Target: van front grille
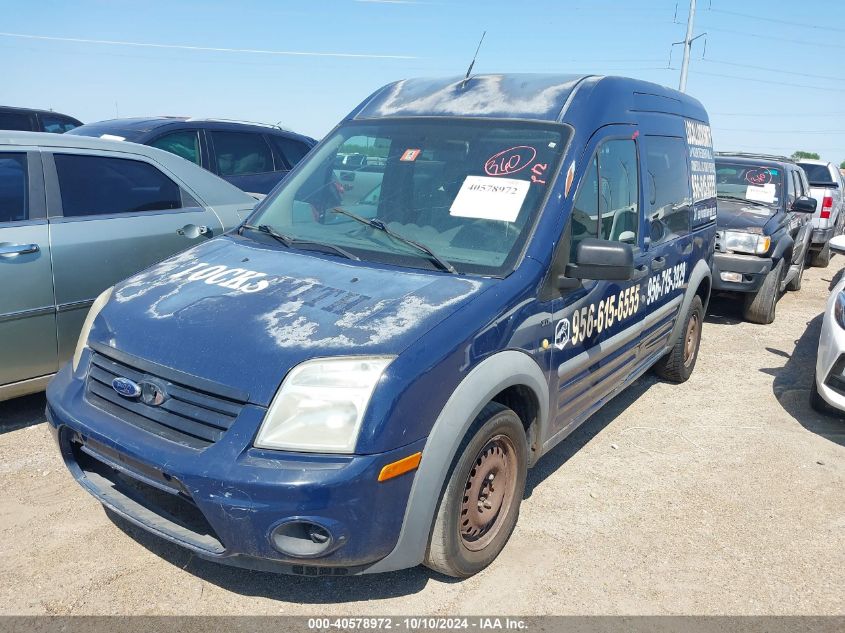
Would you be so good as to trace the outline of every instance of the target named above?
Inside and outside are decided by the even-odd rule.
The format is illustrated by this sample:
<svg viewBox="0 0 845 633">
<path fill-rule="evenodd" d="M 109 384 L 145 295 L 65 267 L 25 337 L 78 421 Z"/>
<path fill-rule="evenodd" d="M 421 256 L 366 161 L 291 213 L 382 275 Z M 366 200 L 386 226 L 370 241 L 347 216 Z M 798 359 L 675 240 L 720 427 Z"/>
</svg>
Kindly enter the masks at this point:
<svg viewBox="0 0 845 633">
<path fill-rule="evenodd" d="M 197 449 L 203 449 L 218 441 L 229 428 L 240 413 L 245 403 L 169 379 L 98 352 L 93 351 L 86 386 L 86 399 L 94 406 L 128 423 L 172 441 Z M 155 392 L 162 394 L 155 398 L 143 395 L 125 396 L 118 393 L 113 386 L 113 381 L 118 378 L 128 379 L 138 385 L 152 385 Z"/>
</svg>

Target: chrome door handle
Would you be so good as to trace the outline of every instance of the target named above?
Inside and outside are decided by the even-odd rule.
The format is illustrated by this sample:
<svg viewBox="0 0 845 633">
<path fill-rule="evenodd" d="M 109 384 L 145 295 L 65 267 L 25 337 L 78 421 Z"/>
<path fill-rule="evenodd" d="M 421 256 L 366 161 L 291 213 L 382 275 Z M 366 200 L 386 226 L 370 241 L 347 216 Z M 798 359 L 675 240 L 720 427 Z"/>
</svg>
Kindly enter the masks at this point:
<svg viewBox="0 0 845 633">
<path fill-rule="evenodd" d="M 201 235 L 205 235 L 209 233 L 209 229 L 207 226 L 203 225 L 198 226 L 193 224 L 189 224 L 184 226 L 176 231 L 178 235 L 187 237 L 193 239 Z"/>
<path fill-rule="evenodd" d="M 37 244 L 7 244 L 5 245 L 0 245 L 0 257 L 11 257 L 24 254 L 29 254 L 38 252 L 40 249 Z"/>
</svg>

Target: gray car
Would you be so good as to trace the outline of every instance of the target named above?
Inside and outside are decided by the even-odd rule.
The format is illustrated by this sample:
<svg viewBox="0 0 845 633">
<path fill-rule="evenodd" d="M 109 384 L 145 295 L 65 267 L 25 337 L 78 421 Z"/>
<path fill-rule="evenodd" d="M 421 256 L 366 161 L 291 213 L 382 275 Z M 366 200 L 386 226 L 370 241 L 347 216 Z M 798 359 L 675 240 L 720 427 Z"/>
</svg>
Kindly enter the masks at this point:
<svg viewBox="0 0 845 633">
<path fill-rule="evenodd" d="M 0 132 L 0 401 L 42 390 L 58 368 L 72 356 L 78 334 L 93 299 L 104 289 L 159 260 L 211 238 L 238 224 L 252 209 L 255 199 L 207 171 L 170 153 L 138 144 L 75 136 L 22 132 Z"/>
</svg>

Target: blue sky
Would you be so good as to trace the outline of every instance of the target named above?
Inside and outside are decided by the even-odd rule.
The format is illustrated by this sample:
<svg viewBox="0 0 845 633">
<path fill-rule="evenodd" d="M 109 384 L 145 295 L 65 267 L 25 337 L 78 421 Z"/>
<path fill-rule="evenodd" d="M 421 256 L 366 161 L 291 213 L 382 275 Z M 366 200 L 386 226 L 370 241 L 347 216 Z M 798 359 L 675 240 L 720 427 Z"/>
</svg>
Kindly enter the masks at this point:
<svg viewBox="0 0 845 633">
<path fill-rule="evenodd" d="M 114 117 L 172 114 L 220 117 L 275 122 L 318 138 L 378 86 L 402 77 L 464 74 L 482 31 L 488 31 L 474 72 L 567 72 L 630 75 L 677 88 L 682 49 L 670 45 L 684 38 L 689 0 L 535 0 L 531 3 L 502 0 L 335 0 L 307 1 L 215 0 L 40 0 L 36 2 L 0 0 L 2 65 L 0 104 L 53 108 L 89 122 Z M 845 159 L 845 3 L 833 0 L 795 2 L 700 0 L 695 32 L 708 34 L 695 42 L 687 91 L 708 107 L 716 148 L 789 153 L 797 149 L 815 151 L 838 163 Z"/>
</svg>

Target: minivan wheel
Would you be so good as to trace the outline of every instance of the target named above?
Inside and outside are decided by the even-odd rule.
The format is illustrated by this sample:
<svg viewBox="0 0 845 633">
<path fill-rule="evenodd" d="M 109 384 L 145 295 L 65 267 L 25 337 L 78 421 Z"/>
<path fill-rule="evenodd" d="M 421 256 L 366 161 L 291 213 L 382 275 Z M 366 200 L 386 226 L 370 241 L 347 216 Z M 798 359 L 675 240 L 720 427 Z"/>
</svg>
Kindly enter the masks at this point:
<svg viewBox="0 0 845 633">
<path fill-rule="evenodd" d="M 827 268 L 831 259 L 831 252 L 829 242 L 828 242 L 818 251 L 814 251 L 812 254 L 811 265 L 815 267 Z"/>
<path fill-rule="evenodd" d="M 525 487 L 527 468 L 527 441 L 521 420 L 512 410 L 497 403 L 488 403 L 476 418 L 458 450 L 449 479 L 441 496 L 424 564 L 434 570 L 452 577 L 468 577 L 484 569 L 495 559 L 505 546 L 516 524 Z"/>
<path fill-rule="evenodd" d="M 662 357 L 654 366 L 654 370 L 657 375 L 665 380 L 676 383 L 682 383 L 689 379 L 694 369 L 700 344 L 704 312 L 703 305 L 700 297 L 696 295 L 692 300 L 684 317 L 683 328 L 680 337 L 668 354 Z"/>
<path fill-rule="evenodd" d="M 762 285 L 757 292 L 746 296 L 744 307 L 744 318 L 749 322 L 761 324 L 769 324 L 774 321 L 776 314 L 776 306 L 780 293 L 780 287 L 784 272 L 784 262 L 781 258 L 777 264 L 766 276 Z"/>
</svg>

